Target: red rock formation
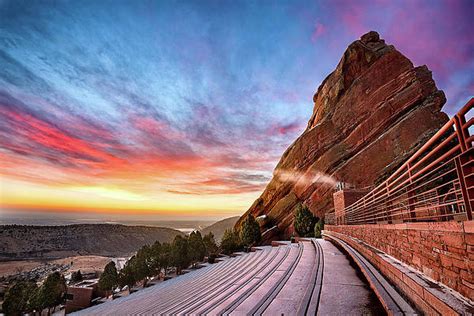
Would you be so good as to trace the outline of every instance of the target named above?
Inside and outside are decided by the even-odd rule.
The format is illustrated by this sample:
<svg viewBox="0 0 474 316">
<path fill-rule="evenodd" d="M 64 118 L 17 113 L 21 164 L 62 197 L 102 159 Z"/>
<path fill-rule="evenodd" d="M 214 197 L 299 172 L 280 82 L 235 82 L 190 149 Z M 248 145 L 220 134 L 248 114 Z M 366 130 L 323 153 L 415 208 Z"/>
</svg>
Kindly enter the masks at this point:
<svg viewBox="0 0 474 316">
<path fill-rule="evenodd" d="M 449 119 L 441 110 L 445 100 L 444 93 L 437 88 L 429 70 L 426 66 L 414 67 L 411 61 L 390 45 L 386 45 L 376 32 L 369 32 L 356 41 L 350 44 L 336 68 L 322 83 L 313 98 L 314 109 L 306 130 L 284 153 L 274 172 L 274 176 L 261 195 L 244 215 L 250 213 L 256 216 L 267 214 L 272 222 L 277 225 L 282 237 L 288 237 L 292 232 L 293 213 L 299 202 L 306 204 L 315 215 L 322 216 L 333 208 L 332 195 L 336 181 L 343 181 L 359 187 L 369 186 L 380 181 L 392 172 Z"/>
</svg>

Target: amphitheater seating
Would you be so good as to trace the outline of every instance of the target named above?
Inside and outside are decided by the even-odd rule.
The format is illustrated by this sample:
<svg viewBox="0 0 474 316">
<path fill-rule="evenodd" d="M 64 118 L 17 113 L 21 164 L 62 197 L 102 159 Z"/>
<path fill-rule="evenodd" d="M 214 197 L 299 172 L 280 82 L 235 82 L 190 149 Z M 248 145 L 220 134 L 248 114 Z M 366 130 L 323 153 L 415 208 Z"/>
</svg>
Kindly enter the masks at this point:
<svg viewBox="0 0 474 316">
<path fill-rule="evenodd" d="M 314 280 L 318 251 L 317 244 L 308 239 L 295 244 L 285 243 L 277 247 L 265 246 L 257 248 L 255 252 L 247 253 L 242 253 L 235 257 L 227 258 L 223 261 L 166 281 L 124 297 L 79 312 L 76 314 L 93 315 L 126 315 L 175 314 L 244 314 L 251 312 L 262 313 L 266 311 L 271 314 L 278 309 L 278 303 L 291 298 L 292 304 L 285 305 L 285 309 L 289 313 L 307 309 L 315 284 Z"/>
</svg>

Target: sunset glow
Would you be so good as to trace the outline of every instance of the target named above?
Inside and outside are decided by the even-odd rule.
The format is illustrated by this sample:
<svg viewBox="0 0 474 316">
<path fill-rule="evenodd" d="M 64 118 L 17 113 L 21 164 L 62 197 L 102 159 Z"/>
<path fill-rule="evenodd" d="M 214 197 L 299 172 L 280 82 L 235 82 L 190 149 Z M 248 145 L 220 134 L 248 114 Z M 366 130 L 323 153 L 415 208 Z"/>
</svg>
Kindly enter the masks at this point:
<svg viewBox="0 0 474 316">
<path fill-rule="evenodd" d="M 325 75 L 333 70 L 347 45 L 369 30 L 377 30 L 388 43 L 393 44 L 418 65 L 426 64 L 431 70 L 439 88 L 445 91 L 448 101 L 444 111 L 452 115 L 474 92 L 474 32 L 470 31 L 474 1 L 442 1 L 379 1 L 375 2 L 353 1 L 228 2 L 222 8 L 218 2 L 129 1 L 89 1 L 39 2 L 0 1 L 0 202 L 3 209 L 55 211 L 60 212 L 92 212 L 226 217 L 243 213 L 259 195 L 272 176 L 273 169 L 286 148 L 302 133 L 313 110 L 312 97 Z M 404 19 L 414 10 L 420 19 Z"/>
</svg>

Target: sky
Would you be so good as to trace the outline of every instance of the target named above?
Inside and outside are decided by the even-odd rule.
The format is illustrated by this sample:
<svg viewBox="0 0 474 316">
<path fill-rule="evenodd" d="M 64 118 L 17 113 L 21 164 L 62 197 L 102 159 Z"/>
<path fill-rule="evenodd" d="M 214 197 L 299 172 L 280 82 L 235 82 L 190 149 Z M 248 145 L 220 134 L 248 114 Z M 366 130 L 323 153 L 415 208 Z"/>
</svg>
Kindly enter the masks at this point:
<svg viewBox="0 0 474 316">
<path fill-rule="evenodd" d="M 83 216 L 87 213 L 157 215 L 180 218 L 220 218 L 244 213 L 265 187 L 282 153 L 304 129 L 313 110 L 312 97 L 322 80 L 334 69 L 347 46 L 366 32 L 374 30 L 418 65 L 428 64 L 439 88 L 445 91 L 448 100 L 444 110 L 452 116 L 474 93 L 474 34 L 470 18 L 474 13 L 474 1 L 170 1 L 18 1 L 0 0 L 0 202 L 3 211 L 53 211 Z"/>
</svg>

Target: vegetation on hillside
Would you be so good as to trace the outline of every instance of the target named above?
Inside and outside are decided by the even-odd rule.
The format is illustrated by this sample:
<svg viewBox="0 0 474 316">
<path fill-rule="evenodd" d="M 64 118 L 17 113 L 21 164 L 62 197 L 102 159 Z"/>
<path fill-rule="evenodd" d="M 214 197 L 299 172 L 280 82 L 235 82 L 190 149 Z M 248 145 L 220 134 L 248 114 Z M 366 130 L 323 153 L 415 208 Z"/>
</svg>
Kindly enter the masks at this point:
<svg viewBox="0 0 474 316">
<path fill-rule="evenodd" d="M 35 312 L 40 312 L 47 308 L 49 316 L 51 313 L 51 307 L 53 309 L 64 301 L 64 295 L 66 292 L 66 285 L 64 277 L 58 272 L 54 272 L 48 276 L 41 286 L 39 288 L 35 282 L 20 281 L 15 283 L 7 290 L 2 307 L 3 312 L 7 315 L 21 315 L 22 313 Z"/>
<path fill-rule="evenodd" d="M 151 245 L 143 245 L 125 264 L 119 272 L 113 260 L 108 263 L 101 274 L 98 282 L 99 288 L 109 295 L 119 288 L 127 286 L 131 288 L 138 284 L 145 287 L 150 278 L 157 277 L 164 278 L 171 267 L 179 276 L 184 268 L 195 267 L 207 257 L 211 264 L 221 252 L 229 254 L 242 248 L 242 244 L 250 245 L 260 240 L 260 230 L 257 234 L 258 225 L 252 216 L 246 222 L 241 231 L 227 230 L 219 247 L 217 244 L 211 231 L 203 237 L 199 231 L 193 232 L 188 236 L 177 235 L 171 243 L 161 243 L 157 241 Z M 66 284 L 63 276 L 57 271 L 48 276 L 39 288 L 35 282 L 17 282 L 7 290 L 3 306 L 3 312 L 7 315 L 20 315 L 24 313 L 36 311 L 36 313 L 48 308 L 48 314 L 51 309 L 64 302 L 66 290 Z M 74 271 L 71 276 L 71 282 L 77 282 L 83 279 L 80 271 Z M 240 241 L 243 236 L 244 244 Z"/>
</svg>

